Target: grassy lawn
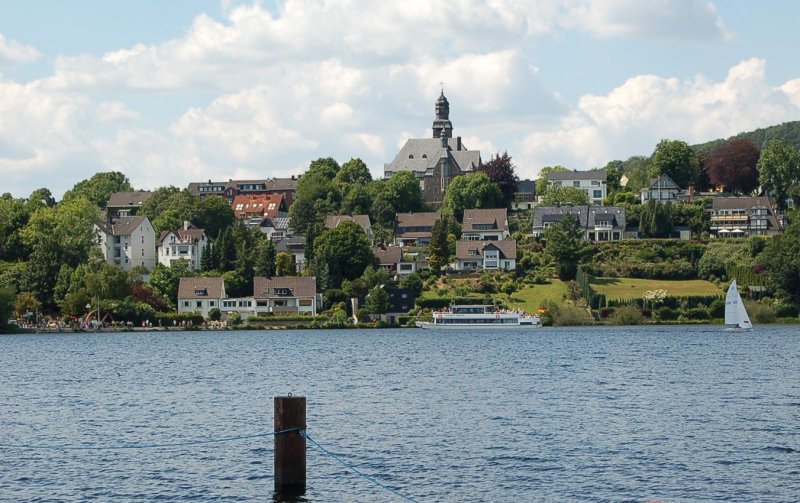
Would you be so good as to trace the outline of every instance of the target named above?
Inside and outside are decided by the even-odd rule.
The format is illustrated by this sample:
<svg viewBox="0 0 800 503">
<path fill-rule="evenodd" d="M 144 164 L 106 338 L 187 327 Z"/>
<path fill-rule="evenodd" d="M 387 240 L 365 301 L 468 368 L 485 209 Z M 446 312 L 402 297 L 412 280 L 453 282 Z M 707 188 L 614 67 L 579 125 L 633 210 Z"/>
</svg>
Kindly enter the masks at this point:
<svg viewBox="0 0 800 503">
<path fill-rule="evenodd" d="M 617 299 L 640 298 L 647 290 L 663 289 L 667 291 L 667 295 L 676 297 L 689 296 L 722 295 L 722 290 L 712 283 L 704 280 L 656 280 L 625 278 L 592 278 L 591 287 L 596 293 L 605 295 L 608 300 Z"/>
<path fill-rule="evenodd" d="M 559 304 L 567 293 L 566 285 L 557 279 L 551 279 L 551 284 L 528 286 L 518 292 L 514 292 L 508 306 L 515 309 L 521 309 L 528 313 L 533 314 L 547 301 L 553 301 Z M 496 294 L 495 297 L 502 297 L 505 301 L 506 296 L 501 294 Z"/>
</svg>

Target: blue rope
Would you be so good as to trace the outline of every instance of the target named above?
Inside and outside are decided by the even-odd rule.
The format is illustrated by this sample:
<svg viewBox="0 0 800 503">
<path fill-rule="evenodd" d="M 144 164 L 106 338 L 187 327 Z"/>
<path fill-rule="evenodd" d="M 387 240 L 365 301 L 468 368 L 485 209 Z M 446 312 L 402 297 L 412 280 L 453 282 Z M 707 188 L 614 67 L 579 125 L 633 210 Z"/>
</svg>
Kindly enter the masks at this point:
<svg viewBox="0 0 800 503">
<path fill-rule="evenodd" d="M 66 451 L 79 450 L 108 450 L 165 448 L 189 446 L 237 441 L 241 440 L 274 436 L 297 431 L 301 433 L 305 431 L 305 428 L 296 427 L 272 432 L 238 436 L 223 437 L 214 439 L 196 440 L 181 442 L 157 444 L 128 444 L 105 446 L 54 445 L 8 444 L 0 444 L 0 449 L 28 449 L 51 450 L 62 450 Z"/>
<path fill-rule="evenodd" d="M 308 440 L 326 454 L 333 458 L 347 468 L 374 484 L 395 495 L 407 501 L 418 503 L 417 501 L 387 486 L 376 479 L 366 474 L 327 449 L 312 438 L 305 432 L 300 433 Z"/>
</svg>

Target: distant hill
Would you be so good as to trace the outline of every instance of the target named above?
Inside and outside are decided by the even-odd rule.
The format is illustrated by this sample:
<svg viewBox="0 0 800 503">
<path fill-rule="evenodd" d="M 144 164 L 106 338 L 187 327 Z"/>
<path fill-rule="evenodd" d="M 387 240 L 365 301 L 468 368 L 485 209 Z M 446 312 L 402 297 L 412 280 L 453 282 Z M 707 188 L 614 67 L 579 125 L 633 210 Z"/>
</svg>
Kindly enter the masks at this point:
<svg viewBox="0 0 800 503">
<path fill-rule="evenodd" d="M 714 149 L 723 144 L 736 139 L 744 138 L 753 141 L 759 149 L 763 149 L 768 141 L 776 138 L 784 140 L 791 144 L 800 150 L 800 121 L 793 121 L 777 125 L 759 129 L 749 132 L 745 132 L 726 139 L 720 139 L 697 145 L 693 145 L 692 147 L 698 155 L 711 153 Z"/>
</svg>

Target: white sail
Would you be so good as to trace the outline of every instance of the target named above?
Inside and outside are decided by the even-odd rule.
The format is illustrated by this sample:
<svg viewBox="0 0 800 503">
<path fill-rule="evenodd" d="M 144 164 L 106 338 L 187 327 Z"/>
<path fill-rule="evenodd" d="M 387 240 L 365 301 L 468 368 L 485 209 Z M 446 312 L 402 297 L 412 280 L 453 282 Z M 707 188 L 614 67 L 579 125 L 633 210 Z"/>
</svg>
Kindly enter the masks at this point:
<svg viewBox="0 0 800 503">
<path fill-rule="evenodd" d="M 748 316 L 737 287 L 736 281 L 733 280 L 727 292 L 726 298 L 725 317 L 725 324 L 734 326 L 736 328 L 752 328 L 752 324 Z"/>
</svg>

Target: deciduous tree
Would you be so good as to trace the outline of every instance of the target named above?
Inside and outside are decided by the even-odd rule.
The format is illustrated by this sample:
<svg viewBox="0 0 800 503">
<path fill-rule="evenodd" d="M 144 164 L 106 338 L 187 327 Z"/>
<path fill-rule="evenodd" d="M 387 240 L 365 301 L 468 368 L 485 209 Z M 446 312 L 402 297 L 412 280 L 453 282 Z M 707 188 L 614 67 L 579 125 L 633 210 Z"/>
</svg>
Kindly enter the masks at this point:
<svg viewBox="0 0 800 503">
<path fill-rule="evenodd" d="M 783 140 L 773 139 L 768 142 L 766 147 L 762 150 L 757 166 L 760 177 L 761 185 L 774 193 L 778 207 L 785 211 L 787 204 L 787 199 L 792 196 L 797 196 L 800 188 L 800 155 L 795 147 Z"/>
<path fill-rule="evenodd" d="M 448 188 L 444 200 L 444 206 L 447 212 L 460 222 L 465 209 L 480 208 L 501 208 L 506 206 L 502 193 L 496 184 L 489 179 L 487 174 L 480 172 L 460 176 L 453 179 Z"/>
<path fill-rule="evenodd" d="M 589 205 L 589 198 L 587 192 L 584 190 L 579 188 L 567 186 L 568 187 L 550 187 L 542 198 L 541 197 L 542 204 L 550 206 L 557 205 Z"/>
<path fill-rule="evenodd" d="M 697 157 L 692 149 L 686 142 L 679 140 L 661 140 L 656 147 L 650 161 L 651 167 L 651 175 L 655 177 L 661 174 L 667 174 L 676 184 L 682 188 L 686 188 L 693 185 L 696 182 L 698 174 L 698 162 Z"/>
<path fill-rule="evenodd" d="M 579 220 L 574 215 L 565 215 L 563 219 L 545 230 L 546 250 L 557 262 L 559 278 L 564 281 L 574 281 L 580 261 L 588 252 L 588 247 L 583 238 L 583 231 L 580 226 Z"/>
<path fill-rule="evenodd" d="M 515 173 L 515 167 L 511 158 L 506 151 L 502 155 L 498 153 L 489 161 L 478 167 L 477 171 L 486 173 L 492 182 L 496 184 L 502 193 L 507 207 L 511 205 L 515 193 L 517 189 L 517 183 L 519 179 Z"/>
<path fill-rule="evenodd" d="M 710 182 L 719 187 L 724 187 L 726 191 L 737 193 L 749 193 L 758 187 L 758 174 L 757 165 L 760 153 L 758 148 L 752 141 L 745 139 L 738 139 L 721 145 L 714 150 L 705 162 L 708 172 Z"/>
<path fill-rule="evenodd" d="M 112 172 L 103 172 L 97 173 L 90 178 L 77 183 L 73 188 L 65 193 L 62 202 L 71 200 L 82 197 L 86 199 L 99 208 L 104 209 L 110 196 L 116 192 L 131 191 L 132 188 L 128 179 L 123 173 L 114 171 Z"/>
<path fill-rule="evenodd" d="M 334 228 L 327 230 L 315 239 L 315 261 L 323 261 L 328 265 L 329 287 L 338 288 L 344 279 L 353 280 L 361 276 L 368 265 L 376 265 L 376 258 L 372 252 L 369 240 L 363 230 L 357 223 L 350 221 L 344 221 Z"/>
</svg>

